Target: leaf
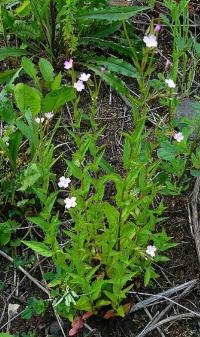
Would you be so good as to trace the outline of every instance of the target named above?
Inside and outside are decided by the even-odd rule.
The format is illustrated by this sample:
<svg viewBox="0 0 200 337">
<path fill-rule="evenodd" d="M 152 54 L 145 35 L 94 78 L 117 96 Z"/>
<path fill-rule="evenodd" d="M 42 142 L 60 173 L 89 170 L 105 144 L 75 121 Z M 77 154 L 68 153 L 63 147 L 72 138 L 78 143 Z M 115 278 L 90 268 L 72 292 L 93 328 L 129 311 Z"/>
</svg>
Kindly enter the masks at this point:
<svg viewBox="0 0 200 337">
<path fill-rule="evenodd" d="M 10 335 L 9 333 L 0 333 L 0 337 L 14 337 L 14 335 Z"/>
<path fill-rule="evenodd" d="M 114 89 L 120 93 L 127 96 L 131 96 L 130 95 L 129 89 L 126 86 L 124 82 L 116 76 L 108 72 L 103 73 L 103 75 L 100 70 L 100 69 L 92 65 L 88 64 L 87 67 L 93 71 L 98 75 L 102 77 L 103 80 Z"/>
<path fill-rule="evenodd" d="M 18 130 L 10 135 L 9 145 L 8 149 L 10 154 L 10 158 L 12 159 L 12 164 L 14 171 L 16 168 L 16 163 L 17 157 L 19 150 L 20 145 L 22 140 L 22 133 Z"/>
<path fill-rule="evenodd" d="M 90 44 L 99 46 L 103 49 L 107 49 L 105 50 L 111 49 L 118 52 L 119 54 L 127 56 L 132 57 L 132 51 L 130 47 L 121 45 L 118 43 L 112 41 L 108 41 L 104 39 L 88 37 L 83 37 L 80 42 L 81 44 L 85 45 Z"/>
<path fill-rule="evenodd" d="M 30 109 L 30 110 L 34 116 L 38 116 L 36 115 L 40 112 L 41 106 L 41 98 L 40 94 L 38 90 L 27 85 L 22 83 L 18 83 L 15 88 L 15 93 L 14 91 L 17 106 L 22 113 L 25 114 L 26 111 Z"/>
<path fill-rule="evenodd" d="M 30 54 L 26 51 L 26 50 L 18 48 L 10 47 L 4 47 L 0 48 L 0 61 L 2 61 L 8 57 L 18 57 Z"/>
<path fill-rule="evenodd" d="M 22 191 L 26 191 L 29 188 L 33 186 L 41 176 L 41 174 L 36 164 L 34 163 L 33 163 L 25 170 L 23 175 L 22 178 L 22 185 L 20 189 L 18 190 Z"/>
<path fill-rule="evenodd" d="M 44 79 L 47 83 L 52 83 L 54 80 L 54 71 L 53 67 L 50 62 L 47 59 L 41 58 L 40 57 L 39 64 L 40 71 Z"/>
<path fill-rule="evenodd" d="M 140 76 L 137 71 L 135 67 L 134 67 L 129 63 L 123 60 L 116 57 L 107 57 L 109 58 L 102 57 L 87 59 L 90 62 L 95 63 L 100 66 L 100 65 L 105 67 L 106 69 L 128 77 L 135 78 L 139 78 Z"/>
<path fill-rule="evenodd" d="M 105 8 L 99 9 L 95 9 L 91 11 L 83 12 L 79 14 L 78 18 L 84 20 L 106 20 L 111 22 L 113 21 L 117 21 L 126 20 L 135 15 L 139 12 L 148 9 L 148 7 L 138 6 L 129 6 L 125 7 L 119 6 L 120 7 L 116 6 L 117 7 L 113 7 L 104 9 Z"/>
<path fill-rule="evenodd" d="M 159 158 L 166 160 L 170 160 L 168 161 L 175 159 L 177 152 L 176 148 L 168 141 L 166 141 L 162 143 L 161 144 L 160 150 L 159 148 L 157 152 Z"/>
<path fill-rule="evenodd" d="M 10 241 L 11 235 L 11 227 L 9 223 L 10 222 L 6 222 L 4 223 L 0 223 L 0 246 L 5 245 Z"/>
<path fill-rule="evenodd" d="M 9 82 L 18 71 L 20 69 L 7 69 L 9 70 L 5 70 L 5 71 L 0 73 L 0 84 L 3 84 Z"/>
<path fill-rule="evenodd" d="M 25 57 L 22 58 L 22 63 L 21 63 L 24 70 L 34 81 L 34 82 L 38 84 L 39 80 L 37 76 L 37 72 L 38 73 L 36 68 L 35 67 L 35 66 L 31 60 Z"/>
<path fill-rule="evenodd" d="M 42 102 L 42 108 L 43 112 L 55 111 L 62 107 L 63 106 L 68 102 L 74 99 L 75 97 L 75 92 L 73 88 L 71 87 L 66 87 L 66 86 L 52 91 L 45 96 Z"/>
<path fill-rule="evenodd" d="M 35 241 L 30 241 L 22 240 L 21 242 L 25 244 L 27 246 L 33 250 L 37 253 L 45 257 L 50 257 L 52 256 L 52 252 L 49 249 L 44 243 Z"/>
</svg>

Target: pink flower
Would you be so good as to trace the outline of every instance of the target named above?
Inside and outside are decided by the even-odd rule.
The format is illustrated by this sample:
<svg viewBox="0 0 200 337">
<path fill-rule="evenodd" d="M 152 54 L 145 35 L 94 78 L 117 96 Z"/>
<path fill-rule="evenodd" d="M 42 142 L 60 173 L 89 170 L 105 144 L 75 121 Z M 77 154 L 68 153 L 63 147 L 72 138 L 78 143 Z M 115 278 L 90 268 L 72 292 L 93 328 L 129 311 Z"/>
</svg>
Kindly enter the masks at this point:
<svg viewBox="0 0 200 337">
<path fill-rule="evenodd" d="M 63 176 L 59 178 L 58 186 L 61 188 L 67 188 L 69 184 L 71 181 L 71 179 L 70 178 L 66 178 Z"/>
<path fill-rule="evenodd" d="M 173 137 L 174 137 L 174 138 L 177 142 L 181 142 L 184 138 L 183 134 L 181 133 L 183 132 L 177 132 L 179 133 L 175 133 Z"/>
<path fill-rule="evenodd" d="M 161 25 L 159 24 L 157 24 L 154 29 L 155 30 L 153 31 L 158 33 L 161 29 Z"/>
<path fill-rule="evenodd" d="M 106 71 L 106 68 L 102 66 L 100 68 L 100 72 L 103 73 Z"/>
<path fill-rule="evenodd" d="M 34 121 L 38 124 L 42 123 L 41 124 L 44 122 L 44 118 L 43 117 L 39 118 L 41 117 L 38 117 L 34 119 L 36 120 Z"/>
<path fill-rule="evenodd" d="M 165 70 L 167 70 L 172 64 L 169 59 L 167 59 L 165 65 Z"/>
<path fill-rule="evenodd" d="M 170 88 L 175 88 L 176 86 L 176 85 L 172 79 L 166 79 L 165 82 L 168 86 Z"/>
<path fill-rule="evenodd" d="M 79 78 L 80 81 L 87 82 L 89 79 L 91 75 L 91 74 L 82 73 Z"/>
<path fill-rule="evenodd" d="M 76 202 L 76 197 L 70 197 L 72 198 L 68 198 L 64 199 L 65 207 L 65 209 L 68 209 L 76 207 L 77 203 Z"/>
<path fill-rule="evenodd" d="M 73 66 L 73 59 L 71 59 L 69 60 L 67 62 L 67 59 L 64 63 L 64 69 L 68 70 L 72 68 Z"/>
<path fill-rule="evenodd" d="M 144 36 L 143 40 L 146 45 L 146 47 L 150 48 L 154 48 L 157 47 L 158 44 L 156 36 L 153 34 L 152 34 L 148 36 Z"/>
<path fill-rule="evenodd" d="M 81 92 L 84 88 L 85 90 L 85 84 L 84 86 L 83 81 L 79 80 L 78 81 L 74 83 L 74 88 L 78 91 L 76 92 Z"/>
<path fill-rule="evenodd" d="M 152 245 L 148 245 L 146 250 L 146 254 L 150 255 L 151 257 L 155 257 L 155 253 L 157 249 L 156 247 Z"/>
<path fill-rule="evenodd" d="M 53 112 L 49 112 L 45 113 L 45 118 L 46 116 L 47 120 L 51 120 L 49 119 L 53 118 L 54 114 Z"/>
</svg>

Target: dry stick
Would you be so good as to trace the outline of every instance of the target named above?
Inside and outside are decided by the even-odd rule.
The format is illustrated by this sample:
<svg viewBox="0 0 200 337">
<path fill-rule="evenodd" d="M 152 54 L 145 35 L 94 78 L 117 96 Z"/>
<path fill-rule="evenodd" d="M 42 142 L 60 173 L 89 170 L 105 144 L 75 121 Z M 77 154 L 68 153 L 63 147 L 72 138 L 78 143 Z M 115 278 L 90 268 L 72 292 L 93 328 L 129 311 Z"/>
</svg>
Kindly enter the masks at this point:
<svg viewBox="0 0 200 337">
<path fill-rule="evenodd" d="M 166 314 L 174 305 L 174 303 L 170 303 L 166 308 L 153 319 L 151 323 L 146 326 L 145 329 L 137 336 L 139 337 L 143 336 L 144 332 L 146 333 L 146 332 L 149 328 L 153 328 L 157 322 L 161 321 L 161 317 L 162 319 Z M 176 301 L 180 301 L 180 299 L 187 295 L 187 294 L 191 292 L 195 285 L 194 283 L 193 283 L 189 285 L 182 293 L 177 296 Z"/>
<path fill-rule="evenodd" d="M 199 263 L 200 265 L 200 226 L 198 218 L 198 198 L 200 186 L 200 177 L 197 177 L 195 184 L 194 189 L 192 193 L 192 196 L 190 204 L 191 204 L 192 218 L 193 235 L 195 242 L 196 249 Z"/>
<path fill-rule="evenodd" d="M 149 318 L 150 318 L 151 321 L 148 323 L 144 330 L 146 330 L 147 326 L 151 326 L 152 322 L 153 320 L 154 322 L 155 315 L 153 318 L 152 316 L 148 309 L 146 308 L 144 308 L 144 310 Z M 165 336 L 163 332 L 160 328 L 157 328 L 158 331 L 162 337 L 166 337 Z M 141 301 L 140 297 L 137 295 L 136 294 L 136 298 L 140 301 Z M 157 315 L 156 316 L 157 318 Z"/>
<path fill-rule="evenodd" d="M 162 326 L 162 325 L 170 322 L 173 321 L 185 319 L 196 317 L 196 314 L 194 313 L 185 313 L 183 314 L 175 315 L 162 320 L 163 321 L 161 321 L 157 323 L 153 326 L 148 328 L 142 333 L 137 336 L 137 337 L 141 337 L 145 336 L 145 335 L 153 330 L 158 328 Z"/>
<path fill-rule="evenodd" d="M 129 313 L 132 313 L 144 308 L 145 307 L 152 305 L 156 303 L 156 301 L 161 299 L 164 300 L 168 300 L 172 301 L 169 297 L 188 287 L 192 284 L 196 285 L 198 281 L 197 279 L 193 280 L 192 280 L 180 285 L 173 288 L 167 290 L 158 294 L 150 294 L 140 293 L 140 294 L 148 296 L 150 296 L 149 298 L 133 305 L 134 306 L 130 309 Z M 133 293 L 137 294 L 137 292 L 131 292 L 131 293 L 135 294 Z"/>
</svg>

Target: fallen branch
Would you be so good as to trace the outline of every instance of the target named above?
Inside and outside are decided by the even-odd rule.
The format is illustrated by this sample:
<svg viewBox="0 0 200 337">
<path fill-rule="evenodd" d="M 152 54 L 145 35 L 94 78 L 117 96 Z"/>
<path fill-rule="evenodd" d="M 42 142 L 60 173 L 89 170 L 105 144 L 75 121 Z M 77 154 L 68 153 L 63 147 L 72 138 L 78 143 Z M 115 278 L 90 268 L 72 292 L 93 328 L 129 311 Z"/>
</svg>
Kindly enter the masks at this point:
<svg viewBox="0 0 200 337">
<path fill-rule="evenodd" d="M 197 177 L 195 184 L 194 189 L 192 193 L 192 197 L 190 202 L 191 208 L 191 221 L 192 235 L 194 239 L 197 253 L 199 263 L 200 265 L 200 224 L 198 218 L 199 218 L 198 211 L 198 198 L 200 186 L 200 177 Z"/>
<path fill-rule="evenodd" d="M 150 328 L 154 329 L 155 325 L 159 322 L 160 322 L 163 317 L 169 312 L 171 308 L 175 305 L 174 302 L 170 302 L 170 303 L 164 310 L 154 317 L 150 323 L 145 327 L 139 335 L 138 337 L 144 336 Z M 176 302 L 181 301 L 179 300 L 189 294 L 194 287 L 195 285 L 195 283 L 190 283 L 187 288 L 181 293 L 176 297 Z M 157 330 L 161 328 L 157 327 L 156 327 Z M 145 311 L 145 308 L 144 309 Z"/>
<path fill-rule="evenodd" d="M 184 313 L 182 314 L 171 316 L 159 322 L 154 325 L 149 327 L 144 331 L 137 336 L 138 337 L 144 337 L 145 335 L 153 330 L 158 328 L 162 326 L 162 325 L 170 322 L 179 320 L 192 318 L 197 317 L 195 314 L 196 313 Z"/>
<path fill-rule="evenodd" d="M 155 304 L 159 300 L 170 300 L 170 297 L 187 288 L 191 285 L 193 285 L 193 287 L 197 284 L 198 280 L 196 279 L 195 279 L 175 287 L 162 292 L 158 294 L 147 294 L 143 293 L 142 295 L 150 296 L 149 298 L 133 305 L 134 306 L 130 309 L 129 313 L 131 313 L 135 312 L 139 310 Z M 130 292 L 133 294 L 137 294 L 137 292 Z"/>
</svg>

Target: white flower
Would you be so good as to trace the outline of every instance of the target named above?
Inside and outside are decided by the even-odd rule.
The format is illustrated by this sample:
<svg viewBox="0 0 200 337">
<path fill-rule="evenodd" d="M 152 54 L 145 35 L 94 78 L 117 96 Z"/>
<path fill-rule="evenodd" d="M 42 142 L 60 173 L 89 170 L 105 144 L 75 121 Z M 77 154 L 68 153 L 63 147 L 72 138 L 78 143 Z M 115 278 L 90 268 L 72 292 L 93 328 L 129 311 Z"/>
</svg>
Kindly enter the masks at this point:
<svg viewBox="0 0 200 337">
<path fill-rule="evenodd" d="M 44 121 L 44 118 L 43 117 L 39 118 L 41 117 L 37 117 L 36 119 L 35 117 L 35 122 L 39 124 L 41 123 L 41 125 Z"/>
<path fill-rule="evenodd" d="M 67 188 L 69 184 L 71 181 L 71 179 L 70 178 L 66 178 L 63 176 L 59 178 L 58 186 L 61 188 Z"/>
<path fill-rule="evenodd" d="M 54 114 L 53 112 L 49 112 L 45 113 L 45 118 L 46 116 L 47 120 L 51 120 L 49 119 L 53 118 Z"/>
<path fill-rule="evenodd" d="M 16 313 L 17 315 L 18 310 L 20 306 L 19 304 L 9 304 L 8 307 L 8 313 L 10 317 L 13 317 Z"/>
<path fill-rule="evenodd" d="M 146 45 L 146 47 L 150 48 L 155 47 L 157 47 L 158 44 L 156 36 L 153 34 L 152 34 L 148 36 L 144 36 L 143 40 Z"/>
<path fill-rule="evenodd" d="M 74 83 L 74 88 L 79 92 L 81 92 L 84 88 L 85 90 L 85 84 L 84 86 L 83 81 L 79 80 L 78 81 Z"/>
<path fill-rule="evenodd" d="M 72 68 L 73 66 L 73 59 L 70 59 L 68 62 L 67 59 L 64 63 L 64 69 L 66 69 L 67 70 Z"/>
<path fill-rule="evenodd" d="M 70 197 L 72 198 L 68 198 L 64 199 L 65 207 L 66 209 L 73 208 L 77 205 L 76 201 L 76 197 Z"/>
<path fill-rule="evenodd" d="M 166 79 L 165 82 L 168 86 L 170 88 L 175 88 L 176 86 L 176 85 L 172 79 Z"/>
<path fill-rule="evenodd" d="M 177 142 L 181 142 L 184 138 L 183 134 L 181 133 L 183 132 L 177 132 L 179 133 L 175 133 L 173 137 L 174 137 L 174 138 Z"/>
<path fill-rule="evenodd" d="M 82 73 L 79 78 L 80 81 L 87 82 L 91 76 L 91 74 Z"/>
<path fill-rule="evenodd" d="M 155 253 L 157 249 L 156 247 L 152 245 L 148 245 L 146 250 L 146 254 L 150 255 L 151 257 L 155 257 Z"/>
</svg>

